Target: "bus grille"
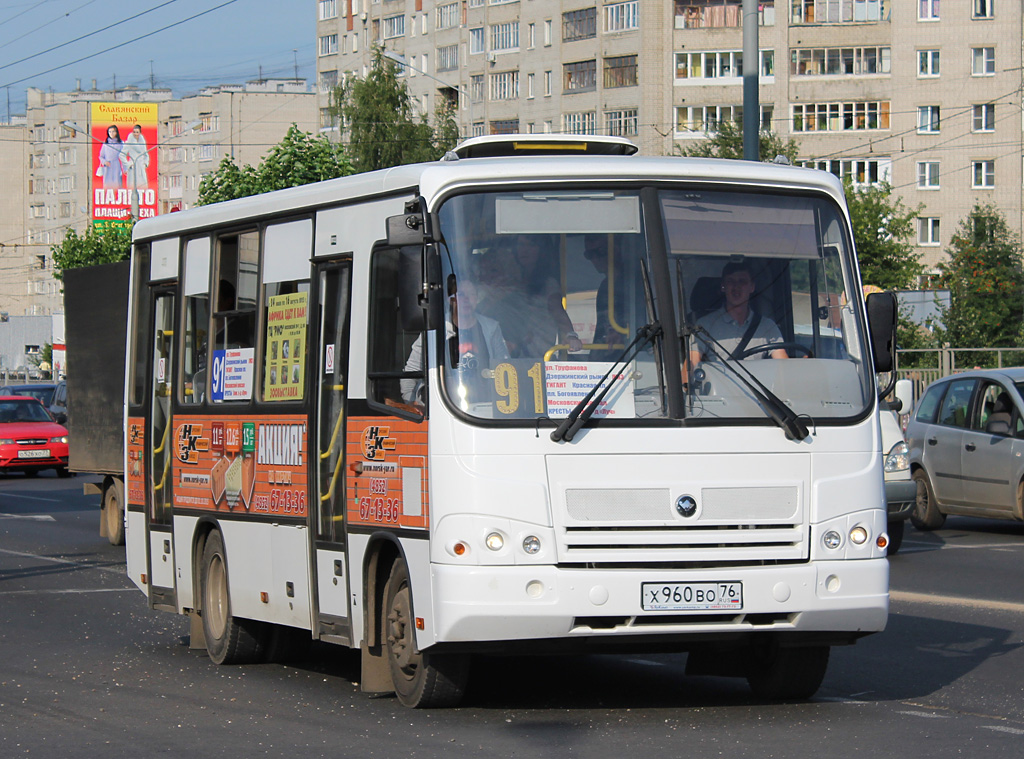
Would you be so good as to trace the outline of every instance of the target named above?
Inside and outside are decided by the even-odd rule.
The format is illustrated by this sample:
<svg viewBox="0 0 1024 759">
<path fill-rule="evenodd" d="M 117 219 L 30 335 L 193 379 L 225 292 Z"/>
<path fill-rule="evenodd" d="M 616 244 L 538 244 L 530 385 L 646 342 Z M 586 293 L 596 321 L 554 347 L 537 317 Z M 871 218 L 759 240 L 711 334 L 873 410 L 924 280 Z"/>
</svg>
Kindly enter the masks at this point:
<svg viewBox="0 0 1024 759">
<path fill-rule="evenodd" d="M 559 561 L 563 563 L 696 563 L 771 561 L 800 561 L 809 558 L 808 529 L 797 486 L 775 486 L 757 488 L 707 487 L 692 494 L 699 505 L 697 513 L 688 519 L 680 515 L 668 489 L 566 489 L 565 494 L 565 513 L 561 528 Z"/>
</svg>

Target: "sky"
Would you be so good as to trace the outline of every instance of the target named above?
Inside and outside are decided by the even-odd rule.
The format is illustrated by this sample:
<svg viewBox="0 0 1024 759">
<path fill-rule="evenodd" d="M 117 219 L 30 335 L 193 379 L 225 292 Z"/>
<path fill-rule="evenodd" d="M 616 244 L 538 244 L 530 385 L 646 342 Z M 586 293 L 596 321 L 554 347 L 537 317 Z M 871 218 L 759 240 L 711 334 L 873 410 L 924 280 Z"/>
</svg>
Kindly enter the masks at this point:
<svg viewBox="0 0 1024 759">
<path fill-rule="evenodd" d="M 262 77 L 294 77 L 296 72 L 311 83 L 315 80 L 316 34 L 316 3 L 312 0 L 49 0 L 0 0 L 0 91 L 0 121 L 24 113 L 27 88 L 32 87 L 59 92 L 75 90 L 77 79 L 86 90 L 95 78 L 99 89 L 130 87 L 170 87 L 177 96 L 192 94 L 208 84 L 241 83 Z"/>
</svg>

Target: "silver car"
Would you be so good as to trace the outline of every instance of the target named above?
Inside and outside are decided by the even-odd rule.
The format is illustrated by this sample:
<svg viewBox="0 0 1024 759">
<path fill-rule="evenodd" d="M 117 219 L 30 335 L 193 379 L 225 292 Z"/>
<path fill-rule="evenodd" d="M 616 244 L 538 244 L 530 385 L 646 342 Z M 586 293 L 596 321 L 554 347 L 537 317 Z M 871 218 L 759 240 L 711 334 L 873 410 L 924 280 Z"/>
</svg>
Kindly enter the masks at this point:
<svg viewBox="0 0 1024 759">
<path fill-rule="evenodd" d="M 1022 520 L 1024 515 L 1022 500 L 1024 484 L 1024 421 L 1022 417 L 1024 385 L 1024 368 L 975 370 L 943 378 L 928 386 L 912 416 L 906 431 L 912 475 L 917 485 L 917 496 L 911 520 L 918 529 L 929 530 L 941 528 L 947 515 L 954 514 Z"/>
</svg>

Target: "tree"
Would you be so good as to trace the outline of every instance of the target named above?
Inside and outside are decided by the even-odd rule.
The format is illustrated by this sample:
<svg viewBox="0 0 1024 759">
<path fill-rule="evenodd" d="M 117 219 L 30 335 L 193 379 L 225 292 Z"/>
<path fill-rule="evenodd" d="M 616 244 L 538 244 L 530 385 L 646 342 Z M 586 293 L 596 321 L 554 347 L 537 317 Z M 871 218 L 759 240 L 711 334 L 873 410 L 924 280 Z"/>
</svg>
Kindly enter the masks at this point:
<svg viewBox="0 0 1024 759">
<path fill-rule="evenodd" d="M 1022 324 L 1024 320 L 1024 267 L 1021 256 L 1020 239 L 1009 227 L 1002 213 L 990 204 L 976 204 L 966 218 L 961 221 L 947 248 L 948 260 L 939 264 L 939 285 L 950 290 L 951 306 L 940 310 L 943 326 L 939 331 L 940 339 L 954 347 L 1011 347 L 1023 345 Z M 967 360 L 973 363 L 983 363 L 984 357 L 972 357 Z"/>
<path fill-rule="evenodd" d="M 914 233 L 914 221 L 919 211 L 907 208 L 900 198 L 892 198 L 892 187 L 886 183 L 855 188 L 848 178 L 843 182 L 852 223 L 854 242 L 864 283 L 875 285 L 885 290 L 911 288 L 923 268 L 909 241 Z"/>
<path fill-rule="evenodd" d="M 435 112 L 435 126 L 431 127 L 424 115 L 418 121 L 414 118 L 412 98 L 404 81 L 400 80 L 396 63 L 383 55 L 382 49 L 376 47 L 373 52 L 373 64 L 366 78 L 348 80 L 335 91 L 332 109 L 335 115 L 341 117 L 347 129 L 349 142 L 348 151 L 357 172 L 363 172 L 412 163 L 437 160 L 456 145 L 458 130 L 453 117 L 455 106 L 442 97 Z"/>
<path fill-rule="evenodd" d="M 54 265 L 54 278 L 63 281 L 63 270 L 120 261 L 128 258 L 131 244 L 132 224 L 111 224 L 99 227 L 90 224 L 81 236 L 73 229 L 68 229 L 62 242 L 51 247 L 51 253 Z"/>
<path fill-rule="evenodd" d="M 324 136 L 315 137 L 292 124 L 283 139 L 269 151 L 256 168 L 248 165 L 239 168 L 230 157 L 223 158 L 216 171 L 201 181 L 197 206 L 330 179 L 351 174 L 353 169 L 341 146 L 332 143 Z"/>
<path fill-rule="evenodd" d="M 38 368 L 43 379 L 50 379 L 52 370 L 52 344 L 48 342 L 43 345 L 38 355 L 28 357 L 29 363 Z"/>
<path fill-rule="evenodd" d="M 742 126 L 734 121 L 719 122 L 717 131 L 707 138 L 688 148 L 682 149 L 677 148 L 680 155 L 691 157 L 704 157 L 734 159 L 744 159 Z M 761 130 L 759 134 L 759 154 L 762 161 L 771 162 L 779 155 L 783 155 L 792 163 L 796 163 L 799 147 L 795 140 L 791 138 L 784 142 L 777 134 L 769 130 Z"/>
</svg>

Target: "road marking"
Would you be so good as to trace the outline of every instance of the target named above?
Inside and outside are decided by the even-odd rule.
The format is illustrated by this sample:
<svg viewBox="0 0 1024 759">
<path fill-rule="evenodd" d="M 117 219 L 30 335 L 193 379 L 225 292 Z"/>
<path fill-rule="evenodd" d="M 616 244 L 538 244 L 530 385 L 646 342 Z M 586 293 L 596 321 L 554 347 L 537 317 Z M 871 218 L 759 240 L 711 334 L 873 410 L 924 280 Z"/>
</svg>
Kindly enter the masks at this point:
<svg viewBox="0 0 1024 759">
<path fill-rule="evenodd" d="M 59 499 L 56 499 L 41 497 L 26 495 L 15 492 L 3 493 L 3 495 L 9 495 L 13 497 L 24 499 L 35 500 L 47 502 L 58 503 L 63 502 Z"/>
<path fill-rule="evenodd" d="M 115 573 L 119 575 L 125 574 L 123 569 L 84 563 L 54 557 L 50 557 L 29 553 L 14 551 L 6 549 L 0 549 L 0 554 L 3 554 L 25 558 L 29 558 L 61 564 L 75 566 L 84 569 L 92 569 Z"/>
<path fill-rule="evenodd" d="M 964 597 L 939 595 L 890 590 L 890 600 L 914 603 L 972 607 L 992 610 L 1018 612 L 1024 612 L 1024 603 L 1007 602 Z"/>
<path fill-rule="evenodd" d="M 912 716 L 934 719 L 948 719 L 949 715 L 943 715 L 920 711 L 897 711 L 896 713 L 901 715 Z"/>
<path fill-rule="evenodd" d="M 136 591 L 136 587 L 126 587 L 124 588 L 96 589 L 61 589 L 37 590 L 0 591 L 0 596 L 23 595 L 56 594 L 77 594 L 100 593 L 107 593 Z"/>
<path fill-rule="evenodd" d="M 0 513 L 0 519 L 11 519 L 35 521 L 45 521 L 54 522 L 55 520 L 51 515 L 20 515 L 4 513 Z"/>
<path fill-rule="evenodd" d="M 1024 735 L 1024 729 L 1013 728 L 1006 726 L 985 725 L 981 728 L 985 729 L 1017 735 Z"/>
<path fill-rule="evenodd" d="M 991 544 L 959 544 L 937 543 L 922 541 L 904 541 L 903 546 L 915 545 L 935 549 L 984 549 L 1007 548 L 1017 548 L 1024 547 L 1024 543 L 1007 543 L 1007 542 Z M 924 550 L 924 548 L 916 550 Z"/>
</svg>

